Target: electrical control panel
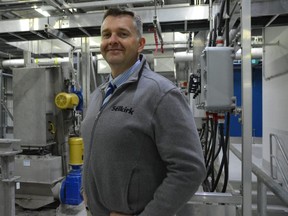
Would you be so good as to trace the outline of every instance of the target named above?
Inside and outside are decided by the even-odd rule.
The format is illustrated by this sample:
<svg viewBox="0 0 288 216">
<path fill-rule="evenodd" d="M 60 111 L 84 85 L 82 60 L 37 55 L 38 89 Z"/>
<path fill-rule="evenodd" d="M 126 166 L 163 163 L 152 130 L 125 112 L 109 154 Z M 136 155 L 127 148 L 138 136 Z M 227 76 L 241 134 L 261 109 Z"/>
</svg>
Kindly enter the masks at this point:
<svg viewBox="0 0 288 216">
<path fill-rule="evenodd" d="M 193 79 L 195 82 L 197 76 L 197 81 L 198 85 L 194 86 L 195 91 L 194 98 L 196 101 L 196 107 L 199 109 L 203 109 L 207 111 L 214 112 L 223 112 L 231 110 L 234 106 L 233 101 L 233 69 L 234 49 L 229 47 L 206 47 L 203 51 L 200 60 L 200 67 L 196 74 L 193 75 Z"/>
</svg>

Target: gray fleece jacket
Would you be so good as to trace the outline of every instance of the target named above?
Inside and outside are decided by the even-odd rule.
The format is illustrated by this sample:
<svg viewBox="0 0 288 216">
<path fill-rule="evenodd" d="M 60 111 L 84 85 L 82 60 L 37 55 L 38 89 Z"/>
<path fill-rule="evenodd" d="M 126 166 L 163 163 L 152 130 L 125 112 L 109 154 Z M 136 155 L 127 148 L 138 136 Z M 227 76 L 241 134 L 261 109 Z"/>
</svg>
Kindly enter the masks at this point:
<svg viewBox="0 0 288 216">
<path fill-rule="evenodd" d="M 141 62 L 126 83 L 116 89 L 106 106 L 101 111 L 100 109 L 104 95 L 105 83 L 92 93 L 88 109 L 82 124 L 82 134 L 84 141 L 84 159 L 83 180 L 84 190 L 87 196 L 89 208 L 93 216 L 107 216 L 113 211 L 126 214 L 145 216 L 172 216 L 192 197 L 205 177 L 206 173 L 199 139 L 192 113 L 184 97 L 176 86 L 171 82 L 157 73 L 151 71 L 143 55 L 140 56 Z"/>
</svg>

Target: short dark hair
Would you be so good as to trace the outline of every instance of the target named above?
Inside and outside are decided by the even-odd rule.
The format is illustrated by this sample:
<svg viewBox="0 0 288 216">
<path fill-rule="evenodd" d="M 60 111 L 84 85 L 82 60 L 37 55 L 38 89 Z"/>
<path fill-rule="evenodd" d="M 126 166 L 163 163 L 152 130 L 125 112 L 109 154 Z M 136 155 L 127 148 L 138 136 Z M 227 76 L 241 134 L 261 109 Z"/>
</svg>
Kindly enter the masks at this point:
<svg viewBox="0 0 288 216">
<path fill-rule="evenodd" d="M 136 15 L 134 12 L 129 10 L 125 8 L 109 8 L 105 13 L 103 17 L 102 22 L 102 24 L 106 17 L 111 16 L 115 16 L 128 15 L 132 17 L 133 19 L 134 24 L 136 28 L 139 38 L 141 38 L 143 34 L 143 24 L 141 19 L 140 16 Z"/>
</svg>

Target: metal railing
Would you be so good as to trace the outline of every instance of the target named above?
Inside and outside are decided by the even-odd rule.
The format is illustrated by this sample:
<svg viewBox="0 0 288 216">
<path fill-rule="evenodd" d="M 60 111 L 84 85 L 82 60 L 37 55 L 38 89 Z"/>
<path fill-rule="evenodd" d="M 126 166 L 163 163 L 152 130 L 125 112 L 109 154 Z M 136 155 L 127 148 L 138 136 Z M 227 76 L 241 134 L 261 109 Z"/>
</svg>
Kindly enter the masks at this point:
<svg viewBox="0 0 288 216">
<path fill-rule="evenodd" d="M 276 134 L 272 133 L 271 132 L 269 136 L 270 144 L 270 163 L 271 175 L 273 179 L 278 180 L 277 173 L 274 176 L 275 170 L 274 172 L 274 167 L 275 167 L 273 162 L 275 161 L 276 166 L 280 173 L 285 187 L 288 189 L 288 183 L 287 179 L 285 175 L 285 172 L 282 167 L 279 160 L 276 155 L 276 154 L 277 153 L 273 154 L 273 143 L 275 143 L 279 149 L 281 154 L 283 157 L 285 164 L 286 167 L 288 167 L 288 158 L 285 152 L 284 147 L 281 142 L 279 138 Z M 274 139 L 277 142 L 273 142 L 273 137 Z"/>
<path fill-rule="evenodd" d="M 267 188 L 272 191 L 275 195 L 277 197 L 286 205 L 288 206 L 288 191 L 287 191 L 277 182 L 270 176 L 260 168 L 252 162 L 252 173 L 256 175 L 257 177 L 257 207 L 258 215 L 265 216 L 267 216 Z M 233 145 L 232 146 L 231 144 L 230 149 L 242 162 L 242 155 L 240 151 Z"/>
</svg>

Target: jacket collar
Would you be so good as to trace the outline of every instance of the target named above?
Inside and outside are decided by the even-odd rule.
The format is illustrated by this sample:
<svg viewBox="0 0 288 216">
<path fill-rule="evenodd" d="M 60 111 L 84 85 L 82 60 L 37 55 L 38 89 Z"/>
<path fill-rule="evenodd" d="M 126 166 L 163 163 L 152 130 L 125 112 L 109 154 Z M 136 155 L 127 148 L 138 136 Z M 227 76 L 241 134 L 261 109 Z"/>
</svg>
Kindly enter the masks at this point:
<svg viewBox="0 0 288 216">
<path fill-rule="evenodd" d="M 126 83 L 135 82 L 139 80 L 142 74 L 143 68 L 148 66 L 145 64 L 147 64 L 145 55 L 141 54 L 139 56 L 140 63 L 138 67 L 136 69 L 134 73 L 130 76 L 126 82 Z M 105 83 L 101 84 L 99 87 L 100 89 L 104 91 L 104 90 L 107 86 L 109 82 L 109 76 L 111 75 L 108 75 L 105 79 Z"/>
</svg>

